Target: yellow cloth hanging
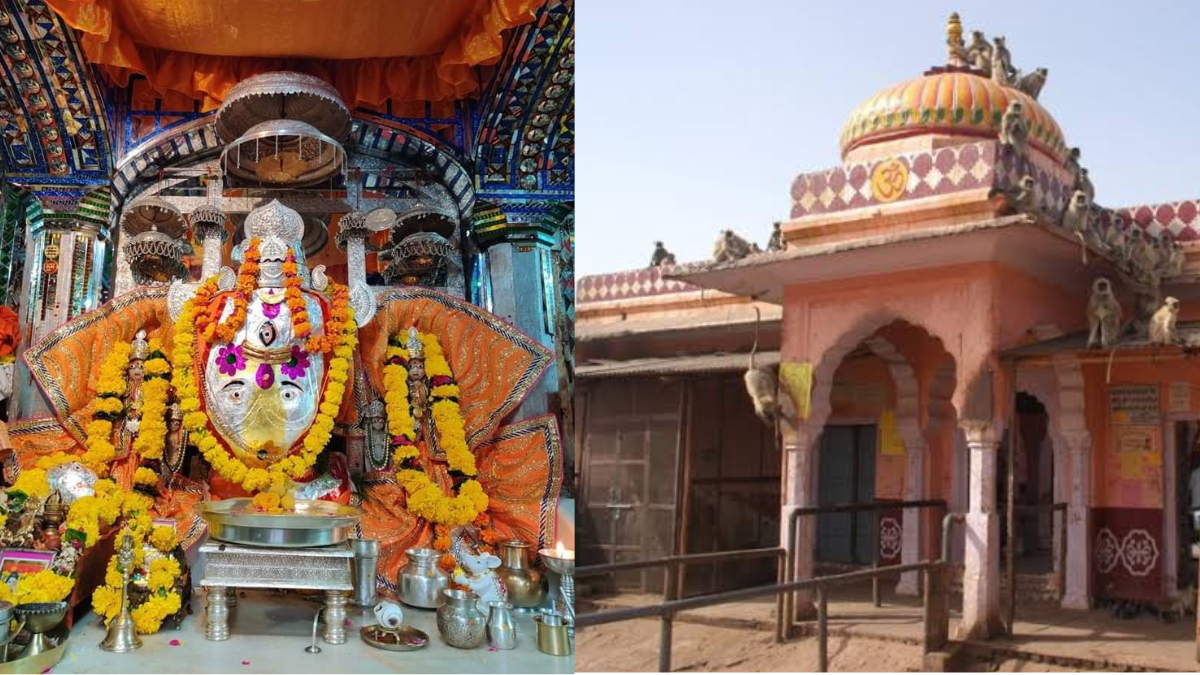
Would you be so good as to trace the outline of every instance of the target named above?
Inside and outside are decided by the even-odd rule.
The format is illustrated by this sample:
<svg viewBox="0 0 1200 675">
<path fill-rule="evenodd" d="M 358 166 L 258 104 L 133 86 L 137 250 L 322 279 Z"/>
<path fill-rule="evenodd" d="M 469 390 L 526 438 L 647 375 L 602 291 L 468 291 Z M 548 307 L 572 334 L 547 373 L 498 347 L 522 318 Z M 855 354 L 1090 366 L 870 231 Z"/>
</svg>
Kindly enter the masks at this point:
<svg viewBox="0 0 1200 675">
<path fill-rule="evenodd" d="M 905 455 L 905 448 L 898 434 L 894 410 L 884 407 L 880 414 L 879 422 L 880 454 L 885 455 Z"/>
<path fill-rule="evenodd" d="M 813 377 L 813 364 L 809 362 L 784 361 L 780 367 L 780 377 L 785 389 L 792 397 L 796 405 L 799 419 L 807 420 L 810 414 L 811 396 Z"/>
</svg>

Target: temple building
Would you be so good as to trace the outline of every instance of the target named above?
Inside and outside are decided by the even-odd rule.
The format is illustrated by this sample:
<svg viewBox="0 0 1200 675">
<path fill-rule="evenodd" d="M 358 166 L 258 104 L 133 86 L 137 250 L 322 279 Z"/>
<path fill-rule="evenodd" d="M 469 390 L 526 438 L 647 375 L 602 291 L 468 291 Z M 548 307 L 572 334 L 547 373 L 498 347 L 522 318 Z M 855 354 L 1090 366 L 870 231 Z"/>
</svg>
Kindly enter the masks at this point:
<svg viewBox="0 0 1200 675">
<path fill-rule="evenodd" d="M 1112 208 L 1092 187 L 1081 152 L 1038 99 L 1048 71 L 1013 61 L 1001 39 L 965 43 L 957 14 L 949 22 L 945 62 L 863 100 L 840 129 L 841 162 L 831 168 L 803 173 L 790 184 L 792 210 L 779 229 L 786 245 L 706 262 L 683 262 L 580 279 L 579 428 L 584 556 L 613 559 L 772 546 L 791 546 L 800 579 L 833 568 L 937 559 L 942 512 L 932 508 L 887 508 L 802 519 L 797 540 L 789 537 L 787 516 L 794 508 L 853 503 L 940 500 L 965 519 L 951 531 L 951 559 L 960 569 L 963 627 L 971 636 L 992 636 L 1001 631 L 1003 560 L 1012 547 L 1018 586 L 1036 587 L 1066 608 L 1084 609 L 1106 600 L 1158 609 L 1195 590 L 1200 416 L 1198 253 L 1200 200 Z M 767 409 L 766 423 L 757 419 L 743 376 L 749 367 L 763 369 L 780 384 L 754 392 Z M 895 579 L 896 593 L 918 594 L 919 578 L 910 573 Z M 769 566 L 738 580 L 742 583 L 771 583 L 775 574 Z M 626 586 L 657 584 L 649 575 L 621 580 Z M 1005 522 L 1009 504 L 1015 512 L 1011 534 Z"/>
<path fill-rule="evenodd" d="M 304 673 L 319 610 L 325 642 L 355 655 L 421 649 L 408 668 L 463 670 L 451 656 L 481 646 L 483 637 L 442 628 L 447 602 L 467 615 L 500 604 L 492 652 L 509 648 L 509 667 L 531 672 L 568 672 L 572 602 L 574 458 L 574 5 L 572 0 L 314 1 L 4 0 L 0 2 L 0 133 L 4 137 L 0 208 L 0 549 L 0 613 L 27 627 L 0 643 L 0 660 L 33 659 L 11 667 L 46 672 L 62 657 L 116 672 L 230 671 L 237 663 L 198 655 L 243 631 L 277 646 L 252 624 L 284 625 L 276 609 L 232 609 L 303 592 L 324 592 L 293 604 L 297 652 L 268 667 Z M 171 624 L 195 632 L 174 664 L 119 655 Z M 233 521 L 257 514 L 283 523 L 253 534 Z M 401 577 L 419 568 L 431 580 L 423 602 Z"/>
</svg>

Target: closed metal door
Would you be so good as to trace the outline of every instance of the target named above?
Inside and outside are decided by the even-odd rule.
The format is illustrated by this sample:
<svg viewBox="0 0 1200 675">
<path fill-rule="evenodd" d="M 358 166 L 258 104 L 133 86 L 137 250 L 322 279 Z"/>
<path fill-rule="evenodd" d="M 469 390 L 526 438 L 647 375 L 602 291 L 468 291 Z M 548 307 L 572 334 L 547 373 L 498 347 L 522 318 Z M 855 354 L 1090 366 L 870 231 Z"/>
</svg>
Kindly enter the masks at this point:
<svg viewBox="0 0 1200 675">
<path fill-rule="evenodd" d="M 875 501 L 875 425 L 858 426 L 827 426 L 821 434 L 818 477 L 818 504 L 822 506 Z M 873 551 L 876 539 L 876 514 L 872 512 L 821 514 L 817 516 L 817 560 L 828 562 L 867 564 L 873 562 Z"/>
</svg>

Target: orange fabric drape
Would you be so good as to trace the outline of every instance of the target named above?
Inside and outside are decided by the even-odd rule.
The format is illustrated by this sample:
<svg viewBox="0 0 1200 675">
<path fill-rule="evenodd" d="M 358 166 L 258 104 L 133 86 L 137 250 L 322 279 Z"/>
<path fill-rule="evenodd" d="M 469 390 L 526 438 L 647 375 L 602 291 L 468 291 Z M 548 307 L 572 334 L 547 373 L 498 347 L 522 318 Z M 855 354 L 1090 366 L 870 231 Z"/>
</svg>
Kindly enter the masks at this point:
<svg viewBox="0 0 1200 675">
<path fill-rule="evenodd" d="M 126 86 L 134 73 L 146 76 L 151 94 L 158 97 L 182 96 L 201 101 L 205 111 L 217 107 L 237 81 L 273 70 L 294 70 L 315 75 L 333 83 L 350 106 L 379 106 L 389 100 L 443 101 L 461 99 L 479 89 L 473 67 L 494 64 L 503 52 L 505 30 L 530 22 L 546 0 L 444 0 L 437 3 L 391 0 L 307 0 L 292 3 L 275 0 L 193 0 L 187 3 L 165 0 L 46 0 L 69 25 L 83 32 L 82 47 L 89 61 L 101 67 L 119 86 Z M 135 107 L 152 102 L 134 100 Z"/>
<path fill-rule="evenodd" d="M 92 405 L 103 362 L 115 342 L 130 342 L 139 329 L 146 328 L 149 338 L 158 338 L 169 347 L 175 327 L 169 316 L 166 287 L 140 287 L 90 312 L 76 317 L 33 345 L 23 356 L 37 384 L 48 397 L 55 417 L 62 427 L 80 443 L 85 440 L 85 425 L 92 420 Z"/>
<path fill-rule="evenodd" d="M 557 503 L 562 477 L 562 460 L 556 423 L 552 416 L 543 416 L 498 429 L 495 437 L 477 447 L 478 479 L 489 497 L 488 513 L 492 518 L 492 525 L 502 540 L 517 538 L 543 547 L 556 540 Z M 380 540 L 381 546 L 378 574 L 387 581 L 388 587 L 379 589 L 386 595 L 394 597 L 400 569 L 407 563 L 405 551 L 417 547 L 432 547 L 434 527 L 406 511 L 406 496 L 402 487 L 389 484 L 368 484 L 365 489 L 367 496 L 361 505 L 365 513 L 360 523 L 362 536 Z M 433 471 L 439 482 L 448 483 L 443 465 Z"/>
<path fill-rule="evenodd" d="M 379 295 L 379 307 L 372 321 L 359 329 L 359 352 L 361 363 L 373 388 L 382 393 L 384 357 L 389 337 L 402 333 L 412 326 L 438 336 L 453 372 L 464 394 L 460 404 L 467 438 L 473 449 L 479 441 L 490 438 L 503 419 L 514 410 L 553 362 L 553 353 L 492 315 L 484 313 L 464 301 L 421 288 L 405 288 L 388 291 Z"/>
</svg>

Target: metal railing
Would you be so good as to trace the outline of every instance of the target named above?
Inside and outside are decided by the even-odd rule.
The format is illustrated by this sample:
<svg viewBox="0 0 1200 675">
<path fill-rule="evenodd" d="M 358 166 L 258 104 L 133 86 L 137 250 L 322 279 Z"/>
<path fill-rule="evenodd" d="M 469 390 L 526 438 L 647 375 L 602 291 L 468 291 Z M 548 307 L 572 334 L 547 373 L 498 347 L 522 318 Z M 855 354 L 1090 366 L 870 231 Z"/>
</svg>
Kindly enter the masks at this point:
<svg viewBox="0 0 1200 675">
<path fill-rule="evenodd" d="M 884 568 L 872 569 L 843 574 L 729 591 L 690 598 L 665 601 L 657 605 L 616 609 L 587 614 L 577 615 L 575 626 L 579 628 L 636 619 L 659 617 L 664 626 L 660 634 L 659 655 L 659 672 L 669 672 L 671 667 L 671 631 L 668 627 L 676 614 L 685 611 L 774 595 L 780 597 L 802 590 L 815 590 L 818 598 L 818 672 L 826 672 L 828 668 L 828 618 L 826 592 L 827 587 L 850 584 L 897 572 L 920 571 L 926 573 L 926 589 L 942 588 L 946 584 L 938 581 L 944 564 L 940 561 L 926 561 Z M 929 594 L 927 590 L 925 607 L 926 636 L 948 633 L 948 626 L 940 631 L 929 622 L 939 620 L 938 614 L 930 611 Z M 948 622 L 948 610 L 943 614 Z"/>
<path fill-rule="evenodd" d="M 575 576 L 592 576 L 663 566 L 666 575 L 663 601 L 657 605 L 607 610 L 577 616 L 575 625 L 580 628 L 636 619 L 659 617 L 661 623 L 658 664 L 660 672 L 670 672 L 674 617 L 681 612 L 774 595 L 776 599 L 775 639 L 781 643 L 790 636 L 794 594 L 801 591 L 815 591 L 818 650 L 817 672 L 828 672 L 828 588 L 869 580 L 873 582 L 873 598 L 878 605 L 878 583 L 881 576 L 920 571 L 924 575 L 923 610 L 923 652 L 928 653 L 943 649 L 949 642 L 950 608 L 950 557 L 952 526 L 966 521 L 963 513 L 944 513 L 941 523 L 940 559 L 911 563 L 801 580 L 790 579 L 795 573 L 795 540 L 799 518 L 806 515 L 897 508 L 947 508 L 941 499 L 905 502 L 875 503 L 796 508 L 789 515 L 789 549 L 769 548 L 665 557 L 652 560 L 623 562 L 579 568 Z M 756 557 L 775 557 L 780 561 L 779 583 L 680 599 L 675 597 L 678 570 L 687 564 L 728 561 Z M 1014 511 L 1029 513 L 1050 511 L 1061 513 L 1061 534 L 1057 552 L 1059 556 L 1058 573 L 1060 594 L 1065 580 L 1066 503 L 1045 505 L 1015 506 Z M 1012 630 L 1014 604 L 1010 598 L 1008 630 Z"/>
<path fill-rule="evenodd" d="M 761 548 L 731 551 L 669 556 L 655 559 L 604 564 L 577 568 L 574 578 L 600 576 L 620 572 L 660 567 L 664 568 L 664 589 L 662 606 L 676 600 L 681 591 L 678 586 L 680 568 L 692 564 L 717 563 L 748 559 L 771 557 L 777 558 L 777 582 L 783 582 L 786 578 L 785 564 L 787 557 L 783 548 Z M 662 615 L 660 631 L 659 671 L 666 672 L 670 671 L 670 647 L 673 630 L 673 613 Z M 784 596 L 780 595 L 777 601 L 775 636 L 776 642 L 783 642 L 787 638 L 784 620 Z M 588 616 L 606 615 L 610 612 L 601 612 Z M 576 626 L 589 625 L 579 623 L 577 618 Z"/>
<path fill-rule="evenodd" d="M 949 529 L 953 523 L 963 521 L 963 514 L 946 514 L 942 522 L 941 559 L 885 567 L 801 580 L 793 580 L 795 556 L 785 549 L 770 548 L 665 557 L 651 560 L 615 563 L 578 568 L 575 577 L 591 577 L 624 571 L 660 567 L 665 569 L 664 600 L 656 605 L 608 610 L 576 616 L 575 626 L 579 628 L 636 619 L 658 617 L 660 621 L 658 668 L 660 672 L 670 672 L 674 617 L 681 612 L 773 595 L 776 599 L 775 639 L 778 643 L 786 640 L 791 631 L 791 598 L 799 591 L 816 591 L 818 654 L 817 672 L 828 671 L 828 588 L 869 580 L 873 582 L 873 595 L 878 607 L 878 581 L 881 576 L 920 571 L 925 577 L 923 600 L 924 646 L 926 653 L 943 648 L 949 640 L 949 604 L 948 591 Z M 690 564 L 769 556 L 777 557 L 780 563 L 779 583 L 680 599 L 673 596 L 678 592 L 675 581 L 680 567 Z M 947 508 L 943 500 L 922 500 L 918 501 L 876 503 L 796 508 L 789 516 L 789 532 L 794 538 L 798 519 L 804 515 L 899 508 Z"/>
<path fill-rule="evenodd" d="M 910 501 L 869 502 L 807 507 L 794 507 L 788 511 L 788 535 L 786 548 L 788 552 L 786 581 L 795 581 L 797 543 L 799 539 L 799 523 L 801 517 L 828 514 L 915 508 L 935 508 L 945 514 L 947 507 L 945 500 L 908 500 Z M 875 607 L 882 607 L 882 598 L 880 579 L 884 574 L 872 576 L 872 600 Z M 796 605 L 794 595 L 789 595 L 784 604 L 787 615 L 784 623 L 790 628 L 794 624 Z M 879 547 L 877 541 L 872 548 L 872 569 L 879 569 Z M 887 570 L 889 575 L 897 572 L 896 565 L 881 569 Z"/>
</svg>

